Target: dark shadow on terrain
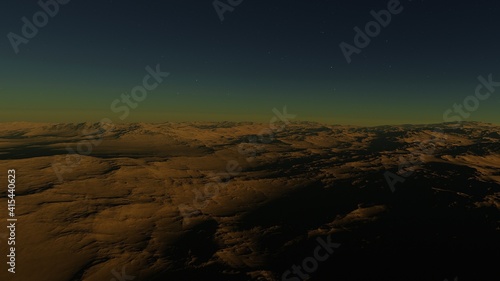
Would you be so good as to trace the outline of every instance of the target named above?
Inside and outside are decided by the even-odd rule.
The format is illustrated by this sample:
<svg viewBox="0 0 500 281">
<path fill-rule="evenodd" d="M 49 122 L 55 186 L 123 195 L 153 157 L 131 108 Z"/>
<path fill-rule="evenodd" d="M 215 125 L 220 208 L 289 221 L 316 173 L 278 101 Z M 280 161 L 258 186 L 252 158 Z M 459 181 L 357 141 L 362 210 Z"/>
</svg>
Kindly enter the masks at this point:
<svg viewBox="0 0 500 281">
<path fill-rule="evenodd" d="M 460 276 L 459 280 L 487 280 L 498 276 L 494 263 L 500 259 L 500 243 L 498 227 L 500 216 L 498 209 L 485 207 L 477 208 L 473 204 L 499 188 L 497 184 L 481 182 L 474 178 L 475 170 L 468 167 L 439 163 L 426 164 L 426 170 L 441 176 L 431 176 L 425 172 L 407 180 L 394 194 L 387 194 L 391 197 L 387 204 L 390 210 L 375 223 L 363 224 L 349 230 L 345 236 L 337 234 L 333 240 L 342 244 L 341 248 L 314 274 L 312 280 L 443 280 L 447 277 Z M 433 187 L 462 192 L 471 196 L 470 198 L 447 192 L 435 191 Z M 300 263 L 306 257 L 311 255 L 311 247 L 308 255 L 296 258 L 295 263 Z"/>
<path fill-rule="evenodd" d="M 0 160 L 28 159 L 30 158 L 50 156 L 58 155 L 67 154 L 67 151 L 63 149 L 53 149 L 45 147 L 31 146 L 22 146 L 9 149 L 5 149 L 3 154 L 0 154 Z"/>
<path fill-rule="evenodd" d="M 358 205 L 386 205 L 388 210 L 379 215 L 375 221 L 348 223 L 343 230 L 332 235 L 332 241 L 343 244 L 326 261 L 319 263 L 318 270 L 311 274 L 311 280 L 431 280 L 442 281 L 447 277 L 450 281 L 457 275 L 459 280 L 494 280 L 498 275 L 495 264 L 500 258 L 499 210 L 493 207 L 477 207 L 473 204 L 480 201 L 487 195 L 499 190 L 499 185 L 477 180 L 475 169 L 446 163 L 427 163 L 424 171 L 418 171 L 404 182 L 399 184 L 395 193 L 391 193 L 388 188 L 380 188 L 384 181 L 375 182 L 374 175 L 367 177 L 364 185 L 350 185 L 354 180 L 339 181 L 328 189 L 320 182 L 299 188 L 283 197 L 263 205 L 241 217 L 238 226 L 241 231 L 258 227 L 266 228 L 277 226 L 278 231 L 258 237 L 259 247 L 272 255 L 272 260 L 263 268 L 232 269 L 222 264 L 214 264 L 208 267 L 165 273 L 153 280 L 223 280 L 251 280 L 244 272 L 259 270 L 269 270 L 275 273 L 277 280 L 281 280 L 281 275 L 295 264 L 300 266 L 306 258 L 311 256 L 318 244 L 315 237 L 307 237 L 307 232 L 334 220 L 338 214 L 342 216 L 356 209 Z M 184 242 L 191 244 L 194 236 Z M 286 244 L 297 237 L 297 242 Z M 216 249 L 211 248 L 205 257 Z"/>
</svg>

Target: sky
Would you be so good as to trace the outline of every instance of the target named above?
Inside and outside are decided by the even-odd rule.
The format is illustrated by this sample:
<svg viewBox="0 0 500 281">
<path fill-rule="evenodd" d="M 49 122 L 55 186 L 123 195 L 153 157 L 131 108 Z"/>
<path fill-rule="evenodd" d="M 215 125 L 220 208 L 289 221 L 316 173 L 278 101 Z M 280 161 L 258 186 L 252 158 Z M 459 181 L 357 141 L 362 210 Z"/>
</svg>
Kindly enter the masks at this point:
<svg viewBox="0 0 500 281">
<path fill-rule="evenodd" d="M 59 0 L 62 4 L 52 0 L 31 1 L 5 0 L 1 2 L 0 51 L 0 122 L 24 121 L 33 122 L 96 122 L 104 118 L 119 122 L 238 121 L 267 122 L 274 116 L 274 108 L 296 115 L 296 120 L 313 121 L 331 124 L 369 125 L 438 123 L 448 121 L 479 121 L 500 124 L 500 77 L 500 34 L 496 31 L 500 24 L 500 3 L 493 1 L 360 0 L 328 1 L 324 0 L 306 1 L 216 0 L 217 11 L 213 0 L 153 1 L 107 0 Z M 134 89 L 137 96 L 149 73 L 148 68 L 170 73 L 160 81 L 146 79 L 154 88 L 137 100 L 129 100 Z M 372 36 L 366 35 L 365 26 L 375 20 L 371 10 L 382 15 L 391 14 L 390 22 L 372 24 Z M 490 74 L 490 86 L 480 86 L 481 100 L 476 95 L 480 75 L 487 80 Z M 356 26 L 371 40 L 366 45 L 361 39 L 355 42 Z M 343 41 L 352 51 L 349 63 L 340 46 Z M 30 33 L 24 18 L 31 24 L 38 23 L 36 34 Z M 52 14 L 44 20 L 45 11 L 40 4 L 47 3 Z M 129 95 L 128 103 L 122 100 L 123 95 Z"/>
</svg>

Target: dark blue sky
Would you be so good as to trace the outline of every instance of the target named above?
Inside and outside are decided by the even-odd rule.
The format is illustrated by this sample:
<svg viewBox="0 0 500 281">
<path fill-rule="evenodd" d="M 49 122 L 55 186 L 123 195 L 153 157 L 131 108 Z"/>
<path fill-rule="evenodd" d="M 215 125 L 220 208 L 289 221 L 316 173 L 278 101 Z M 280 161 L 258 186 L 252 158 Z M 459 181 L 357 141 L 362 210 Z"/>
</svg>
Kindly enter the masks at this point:
<svg viewBox="0 0 500 281">
<path fill-rule="evenodd" d="M 354 46 L 355 26 L 362 28 L 374 18 L 369 11 L 387 9 L 388 1 L 244 1 L 231 12 L 225 12 L 221 22 L 212 1 L 85 1 L 71 0 L 60 8 L 28 43 L 19 45 L 17 55 L 8 38 L 10 32 L 22 36 L 22 16 L 32 20 L 34 14 L 42 9 L 35 1 L 4 0 L 0 12 L 3 38 L 0 42 L 1 76 L 0 90 L 6 98 L 1 106 L 0 121 L 96 121 L 106 117 L 119 121 L 120 114 L 111 109 L 112 102 L 142 83 L 146 66 L 156 67 L 171 74 L 129 113 L 124 121 L 240 120 L 267 121 L 272 115 L 272 109 L 285 106 L 299 119 L 344 124 L 382 124 L 443 122 L 443 113 L 451 109 L 448 119 L 475 120 L 499 123 L 500 88 L 484 100 L 469 99 L 469 110 L 461 113 L 453 108 L 454 104 L 461 105 L 468 96 L 474 96 L 480 74 L 486 78 L 491 73 L 494 81 L 500 81 L 500 38 L 496 30 L 500 23 L 500 4 L 494 1 L 400 1 L 403 11 L 392 16 L 391 21 L 360 53 L 351 55 L 352 62 L 348 63 L 339 46 L 342 41 Z"/>
</svg>

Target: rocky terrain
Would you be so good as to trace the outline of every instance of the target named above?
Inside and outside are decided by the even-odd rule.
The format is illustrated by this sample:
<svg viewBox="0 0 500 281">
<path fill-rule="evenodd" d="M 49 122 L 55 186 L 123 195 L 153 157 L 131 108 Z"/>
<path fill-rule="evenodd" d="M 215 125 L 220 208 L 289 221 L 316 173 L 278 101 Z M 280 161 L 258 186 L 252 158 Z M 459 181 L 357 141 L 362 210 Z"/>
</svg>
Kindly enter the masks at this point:
<svg viewBox="0 0 500 281">
<path fill-rule="evenodd" d="M 499 275 L 496 267 L 500 258 L 500 126 L 482 123 L 415 125 L 364 127 L 328 125 L 306 122 L 293 122 L 279 127 L 253 123 L 201 123 L 117 124 L 108 127 L 94 123 L 67 124 L 0 123 L 0 164 L 2 225 L 7 215 L 7 170 L 16 169 L 16 275 L 7 273 L 7 229 L 0 227 L 1 280 L 73 281 L 144 280 L 294 280 L 454 280 L 497 280 Z"/>
</svg>

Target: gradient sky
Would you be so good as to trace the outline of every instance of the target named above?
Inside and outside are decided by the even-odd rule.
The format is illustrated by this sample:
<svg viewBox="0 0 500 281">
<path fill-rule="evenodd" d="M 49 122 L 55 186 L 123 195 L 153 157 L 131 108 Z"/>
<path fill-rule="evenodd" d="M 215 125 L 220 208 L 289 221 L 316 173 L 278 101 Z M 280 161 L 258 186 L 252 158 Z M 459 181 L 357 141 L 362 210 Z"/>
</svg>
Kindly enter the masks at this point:
<svg viewBox="0 0 500 281">
<path fill-rule="evenodd" d="M 478 82 L 477 77 L 492 74 L 494 81 L 500 81 L 500 4 L 496 1 L 436 1 L 402 0 L 403 11 L 392 19 L 359 55 L 353 54 L 351 64 L 347 63 L 339 47 L 340 42 L 353 43 L 356 25 L 364 30 L 366 23 L 373 20 L 370 11 L 386 9 L 389 1 L 355 0 L 334 1 L 318 0 L 277 1 L 245 0 L 231 12 L 226 12 L 221 22 L 210 0 L 161 1 L 157 0 L 125 1 L 70 1 L 26 44 L 20 44 L 18 55 L 14 52 L 7 35 L 11 32 L 22 35 L 22 16 L 31 19 L 40 8 L 36 1 L 3 0 L 0 9 L 2 39 L 0 43 L 0 91 L 3 98 L 0 104 L 0 121 L 83 122 L 109 118 L 116 122 L 215 121 L 267 121 L 273 117 L 272 109 L 287 106 L 289 113 L 297 115 L 297 120 L 317 121 L 326 123 L 363 125 L 443 122 L 443 113 L 474 93 Z M 171 75 L 123 120 L 109 108 L 113 101 L 142 83 L 146 66 L 158 65 Z M 500 87 L 464 120 L 500 123 Z"/>
</svg>

